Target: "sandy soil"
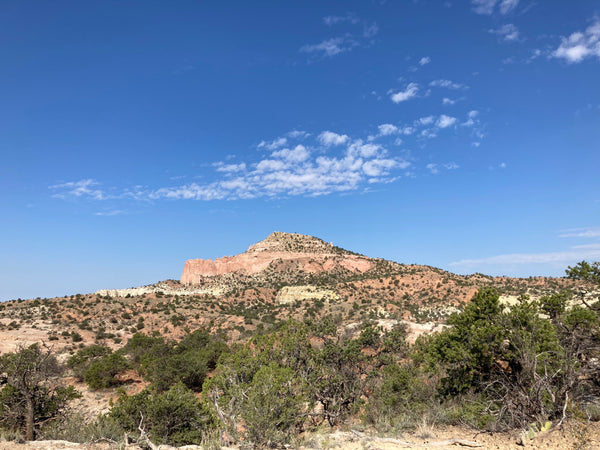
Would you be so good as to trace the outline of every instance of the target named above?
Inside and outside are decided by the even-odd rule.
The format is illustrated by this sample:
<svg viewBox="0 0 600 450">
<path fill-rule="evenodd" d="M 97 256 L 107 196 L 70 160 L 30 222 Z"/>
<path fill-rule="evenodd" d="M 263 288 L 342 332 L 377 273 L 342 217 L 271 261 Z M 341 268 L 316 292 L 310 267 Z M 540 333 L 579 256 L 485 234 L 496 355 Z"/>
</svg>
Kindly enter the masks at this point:
<svg viewBox="0 0 600 450">
<path fill-rule="evenodd" d="M 431 428 L 413 433 L 382 437 L 373 437 L 369 435 L 352 431 L 337 431 L 332 433 L 316 434 L 310 436 L 306 445 L 299 448 L 303 450 L 320 449 L 362 450 L 368 449 L 377 450 L 392 450 L 414 448 L 445 449 L 472 448 L 489 449 L 600 449 L 600 423 L 583 423 L 571 422 L 538 434 L 532 439 L 526 439 L 521 443 L 519 432 L 509 433 L 480 433 L 459 427 Z M 76 444 L 64 441 L 38 441 L 26 443 L 0 442 L 0 450 L 25 450 L 38 449 L 59 450 L 66 449 L 111 450 L 124 447 L 129 450 L 136 450 L 140 448 L 134 445 L 123 447 L 108 443 Z M 201 449 L 197 446 L 186 446 L 182 449 Z M 174 447 L 160 446 L 161 449 L 171 449 Z"/>
</svg>

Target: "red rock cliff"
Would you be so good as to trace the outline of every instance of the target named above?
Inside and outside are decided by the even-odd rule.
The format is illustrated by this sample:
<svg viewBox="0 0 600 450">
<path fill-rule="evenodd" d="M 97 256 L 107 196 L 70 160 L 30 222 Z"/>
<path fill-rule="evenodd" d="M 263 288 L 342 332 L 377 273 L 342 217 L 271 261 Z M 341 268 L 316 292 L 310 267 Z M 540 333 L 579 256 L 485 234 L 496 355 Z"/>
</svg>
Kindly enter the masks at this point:
<svg viewBox="0 0 600 450">
<path fill-rule="evenodd" d="M 255 274 L 265 270 L 273 260 L 292 260 L 298 263 L 300 269 L 310 272 L 315 272 L 332 269 L 339 265 L 349 270 L 363 272 L 370 269 L 374 263 L 367 257 L 351 254 L 335 247 L 317 238 L 296 234 L 275 232 L 262 241 L 253 245 L 244 253 L 235 256 L 218 258 L 214 260 L 195 259 L 186 261 L 181 280 L 183 284 L 199 284 L 203 278 L 237 272 L 248 274 Z"/>
</svg>

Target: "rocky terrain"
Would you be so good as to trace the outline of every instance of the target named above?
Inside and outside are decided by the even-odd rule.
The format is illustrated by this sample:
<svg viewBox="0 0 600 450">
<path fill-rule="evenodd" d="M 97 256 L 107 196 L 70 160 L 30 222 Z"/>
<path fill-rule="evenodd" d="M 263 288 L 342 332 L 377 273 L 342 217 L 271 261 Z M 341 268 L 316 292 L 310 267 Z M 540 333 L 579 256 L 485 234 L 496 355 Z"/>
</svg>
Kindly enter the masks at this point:
<svg viewBox="0 0 600 450">
<path fill-rule="evenodd" d="M 351 328 L 356 323 L 367 318 L 379 321 L 383 324 L 407 323 L 414 336 L 429 331 L 443 323 L 448 315 L 461 309 L 480 287 L 496 286 L 507 303 L 514 302 L 519 295 L 526 294 L 536 297 L 577 285 L 571 279 L 538 277 L 523 279 L 478 275 L 460 276 L 433 267 L 418 265 L 407 265 L 357 254 L 311 236 L 275 232 L 240 255 L 208 260 L 194 259 L 185 263 L 181 281 L 168 280 L 137 288 L 103 290 L 90 294 L 80 294 L 48 299 L 16 300 L 0 303 L 0 352 L 13 351 L 16 345 L 43 341 L 68 354 L 85 345 L 96 342 L 116 348 L 121 346 L 137 331 L 148 333 L 157 332 L 170 338 L 180 338 L 190 331 L 200 327 L 224 333 L 232 341 L 241 340 L 257 330 L 267 330 L 279 321 L 287 319 L 312 320 L 328 315 L 337 317 L 342 327 Z"/>
<path fill-rule="evenodd" d="M 210 260 L 195 259 L 186 262 L 181 280 L 168 280 L 137 288 L 104 290 L 89 294 L 78 294 L 65 297 L 8 301 L 0 304 L 0 354 L 38 342 L 50 347 L 63 362 L 80 349 L 94 343 L 118 349 L 137 332 L 178 340 L 199 328 L 204 328 L 230 342 L 241 342 L 258 333 L 267 333 L 289 318 L 313 324 L 326 316 L 331 318 L 338 328 L 338 334 L 358 336 L 362 322 L 369 321 L 384 330 L 390 330 L 400 324 L 406 329 L 410 343 L 420 335 L 443 329 L 448 315 L 460 311 L 481 287 L 493 286 L 500 292 L 502 301 L 512 305 L 523 293 L 535 298 L 567 288 L 578 290 L 579 283 L 570 279 L 538 277 L 523 279 L 478 275 L 461 276 L 429 266 L 410 265 L 364 256 L 342 249 L 315 237 L 276 232 L 239 255 Z M 91 391 L 82 382 L 70 377 L 67 381 L 84 395 L 73 405 L 83 416 L 92 417 L 107 411 L 118 395 L 114 389 Z M 344 448 L 407 448 L 396 442 L 384 442 L 343 432 L 334 439 L 331 435 L 321 438 L 315 448 L 339 447 Z M 120 389 L 130 395 L 138 393 L 148 385 L 134 370 L 119 374 L 122 385 Z M 409 441 L 422 446 L 435 437 L 442 440 L 464 431 L 428 431 L 427 437 L 412 436 Z M 514 435 L 495 438 L 479 438 L 485 448 L 506 448 L 515 443 Z M 564 442 L 576 440 L 576 432 L 569 432 Z M 22 448 L 15 444 L 0 443 L 0 448 Z"/>
</svg>

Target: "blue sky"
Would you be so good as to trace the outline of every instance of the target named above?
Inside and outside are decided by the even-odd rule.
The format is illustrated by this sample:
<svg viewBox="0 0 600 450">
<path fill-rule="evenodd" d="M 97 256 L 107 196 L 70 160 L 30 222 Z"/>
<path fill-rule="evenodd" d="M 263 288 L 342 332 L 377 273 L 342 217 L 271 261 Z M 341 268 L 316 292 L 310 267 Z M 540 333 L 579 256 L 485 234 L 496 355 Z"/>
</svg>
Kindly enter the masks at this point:
<svg viewBox="0 0 600 450">
<path fill-rule="evenodd" d="M 404 263 L 428 264 L 454 272 L 520 276 L 563 275 L 566 266 L 581 260 L 600 261 L 600 1 L 473 0 L 469 1 L 304 1 L 300 2 L 192 1 L 5 1 L 0 4 L 0 210 L 0 300 L 91 292 L 103 288 L 125 288 L 180 277 L 185 259 L 237 254 L 275 230 L 314 235 L 351 250 Z"/>
</svg>

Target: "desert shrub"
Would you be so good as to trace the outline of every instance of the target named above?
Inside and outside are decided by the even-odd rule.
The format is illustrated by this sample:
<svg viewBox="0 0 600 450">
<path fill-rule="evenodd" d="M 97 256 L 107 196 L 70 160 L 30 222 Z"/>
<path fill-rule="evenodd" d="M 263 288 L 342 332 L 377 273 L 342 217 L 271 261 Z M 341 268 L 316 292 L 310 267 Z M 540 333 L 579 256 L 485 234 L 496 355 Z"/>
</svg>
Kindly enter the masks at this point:
<svg viewBox="0 0 600 450">
<path fill-rule="evenodd" d="M 152 347 L 141 359 L 141 370 L 147 380 L 160 392 L 168 390 L 170 386 L 180 382 L 194 391 L 200 391 L 207 373 L 215 368 L 220 355 L 228 349 L 227 345 L 204 330 L 200 329 L 189 334 L 178 343 L 173 345 L 160 343 Z"/>
<path fill-rule="evenodd" d="M 136 333 L 129 339 L 127 343 L 120 351 L 122 353 L 128 356 L 133 364 L 138 365 L 142 362 L 142 358 L 156 358 L 168 352 L 170 346 L 165 342 L 164 338 L 159 336 L 155 337 L 148 336 L 142 333 Z"/>
<path fill-rule="evenodd" d="M 120 442 L 123 438 L 123 429 L 115 420 L 106 415 L 100 415 L 92 420 L 88 420 L 80 414 L 69 414 L 64 420 L 51 422 L 44 425 L 41 429 L 39 435 L 45 440 L 63 440 L 71 442 L 85 443 L 101 441 L 105 440 L 115 442 Z"/>
<path fill-rule="evenodd" d="M 111 349 L 107 347 L 94 344 L 80 350 L 74 355 L 67 360 L 67 367 L 71 369 L 74 375 L 79 381 L 83 381 L 85 373 L 92 363 L 111 353 Z"/>
<path fill-rule="evenodd" d="M 370 394 L 364 417 L 368 423 L 376 424 L 382 421 L 393 424 L 395 418 L 402 416 L 405 423 L 407 414 L 411 417 L 409 423 L 414 424 L 434 404 L 439 403 L 435 397 L 435 388 L 425 378 L 418 368 L 413 365 L 407 363 L 402 365 L 395 364 L 384 367 L 381 376 L 371 380 Z"/>
<path fill-rule="evenodd" d="M 595 362 L 599 356 L 600 328 L 597 311 L 591 305 L 567 307 L 570 293 L 560 293 L 533 301 L 526 296 L 519 297 L 519 303 L 504 312 L 500 306 L 498 293 L 490 289 L 481 289 L 463 312 L 450 318 L 448 322 L 453 326 L 436 335 L 420 340 L 415 357 L 416 362 L 424 362 L 427 370 L 442 377 L 437 390 L 447 399 L 460 395 L 472 396 L 473 401 L 453 407 L 455 413 L 465 415 L 465 421 L 492 429 L 506 429 L 526 426 L 535 422 L 540 423 L 560 417 L 572 408 L 580 409 L 585 398 L 599 393 L 598 381 L 600 369 Z"/>
<path fill-rule="evenodd" d="M 0 390 L 0 425 L 6 429 L 23 431 L 27 440 L 33 440 L 40 425 L 57 419 L 65 414 L 70 400 L 80 397 L 79 393 L 71 386 L 67 387 L 62 386 L 59 377 L 62 373 L 63 369 L 49 349 L 34 344 L 28 347 L 22 347 L 13 352 L 0 356 L 0 372 L 3 376 L 3 386 Z"/>
<path fill-rule="evenodd" d="M 506 334 L 506 330 L 500 320 L 503 309 L 499 302 L 499 294 L 493 288 L 484 288 L 479 291 L 461 313 L 450 316 L 447 323 L 452 326 L 440 333 L 422 339 L 418 346 L 421 352 L 418 358 L 422 356 L 431 372 L 442 370 L 443 376 L 440 383 L 440 390 L 443 395 L 449 396 L 456 395 L 478 386 L 487 381 L 492 370 L 496 366 Z"/>
<path fill-rule="evenodd" d="M 204 432 L 213 427 L 213 423 L 207 411 L 190 390 L 180 382 L 163 393 L 154 393 L 147 389 L 133 396 L 124 395 L 119 398 L 116 404 L 107 415 L 120 424 L 123 430 L 136 435 L 140 426 L 154 443 L 176 445 L 197 444 L 201 443 Z"/>
<path fill-rule="evenodd" d="M 295 377 L 292 369 L 280 367 L 277 363 L 262 367 L 256 372 L 250 384 L 241 417 L 247 430 L 248 440 L 260 446 L 272 447 L 287 443 L 298 431 L 304 421 L 302 414 L 304 399 L 302 392 L 302 382 Z"/>
<path fill-rule="evenodd" d="M 341 424 L 364 404 L 367 380 L 378 373 L 382 364 L 376 352 L 384 347 L 385 334 L 368 323 L 359 337 L 355 339 L 343 338 L 337 335 L 331 323 L 318 324 L 311 320 L 309 326 L 293 321 L 288 321 L 272 333 L 255 337 L 247 344 L 234 346 L 231 351 L 222 355 L 212 378 L 205 381 L 203 388 L 203 397 L 231 440 L 237 442 L 248 440 L 258 445 L 280 445 L 289 442 L 294 431 L 327 421 L 331 426 Z M 318 330 L 321 343 L 319 347 L 312 347 L 309 329 Z M 401 341 L 400 336 L 390 336 L 391 341 Z M 391 352 L 392 343 L 386 351 Z M 267 405 L 260 413 L 262 405 Z M 240 423 L 244 431 L 240 433 Z"/>
<path fill-rule="evenodd" d="M 119 353 L 111 353 L 91 363 L 90 365 L 84 374 L 84 380 L 89 387 L 93 390 L 108 388 L 119 384 L 118 380 L 114 377 L 119 373 L 129 369 L 130 365 L 124 357 Z"/>
</svg>

